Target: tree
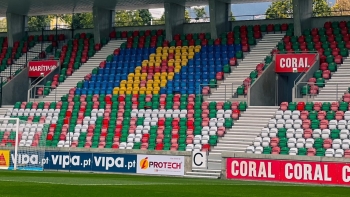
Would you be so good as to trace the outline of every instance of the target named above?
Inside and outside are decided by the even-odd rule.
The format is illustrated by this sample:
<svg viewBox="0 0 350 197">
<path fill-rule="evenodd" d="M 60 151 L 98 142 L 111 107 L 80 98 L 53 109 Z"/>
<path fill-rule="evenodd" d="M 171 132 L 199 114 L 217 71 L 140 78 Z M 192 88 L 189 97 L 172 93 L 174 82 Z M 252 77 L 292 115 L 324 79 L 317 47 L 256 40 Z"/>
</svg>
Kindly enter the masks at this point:
<svg viewBox="0 0 350 197">
<path fill-rule="evenodd" d="M 6 18 L 4 18 L 0 20 L 0 32 L 7 32 L 7 23 Z"/>
<path fill-rule="evenodd" d="M 93 14 L 91 13 L 76 13 L 74 14 L 66 14 L 58 15 L 58 18 L 67 24 L 74 29 L 93 28 Z"/>
<path fill-rule="evenodd" d="M 280 1 L 273 2 L 266 11 L 266 17 L 267 19 L 286 18 L 292 18 L 293 12 L 293 5 L 292 0 L 278 0 Z M 313 0 L 313 10 L 314 16 L 329 16 L 330 14 L 330 8 L 327 3 L 326 0 Z"/>
<path fill-rule="evenodd" d="M 186 8 L 185 10 L 185 14 L 184 19 L 185 17 L 185 23 L 189 23 L 190 21 L 190 17 L 189 12 Z"/>
<path fill-rule="evenodd" d="M 198 7 L 193 7 L 194 13 L 195 11 L 196 18 L 198 18 L 198 19 L 206 17 L 206 12 L 204 7 L 202 6 L 196 6 Z"/>
<path fill-rule="evenodd" d="M 142 10 L 138 10 L 139 17 L 140 17 L 144 24 L 150 25 L 153 18 L 149 10 L 147 9 L 140 9 Z"/>
<path fill-rule="evenodd" d="M 230 17 L 230 21 L 236 21 L 235 16 L 234 17 L 233 12 L 230 12 L 229 19 Z"/>
<path fill-rule="evenodd" d="M 331 9 L 332 11 L 332 15 L 335 16 L 350 15 L 350 0 L 338 0 Z"/>
<path fill-rule="evenodd" d="M 117 11 L 115 15 L 116 26 L 138 26 L 147 25 L 151 24 L 148 22 L 150 21 L 154 18 L 149 18 L 143 19 L 140 15 L 140 10 L 125 10 L 121 11 Z M 141 11 L 144 13 L 141 13 L 147 15 L 145 11 Z"/>
<path fill-rule="evenodd" d="M 52 18 L 53 17 L 49 15 L 46 15 L 42 16 L 30 16 L 28 19 L 28 26 L 27 26 L 29 31 L 39 31 L 44 28 L 45 29 L 49 28 L 50 22 Z"/>
</svg>

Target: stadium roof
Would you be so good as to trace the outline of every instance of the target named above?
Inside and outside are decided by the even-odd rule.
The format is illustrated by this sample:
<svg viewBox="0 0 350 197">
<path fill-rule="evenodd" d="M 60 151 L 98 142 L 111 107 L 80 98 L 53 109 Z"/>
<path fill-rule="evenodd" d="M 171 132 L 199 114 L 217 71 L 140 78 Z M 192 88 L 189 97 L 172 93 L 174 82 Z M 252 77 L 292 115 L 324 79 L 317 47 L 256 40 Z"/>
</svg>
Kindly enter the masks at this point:
<svg viewBox="0 0 350 197">
<path fill-rule="evenodd" d="M 94 5 L 104 8 L 112 10 L 123 10 L 144 9 L 159 8 L 163 8 L 164 2 L 172 2 L 181 4 L 187 6 L 195 6 L 204 5 L 208 4 L 208 0 L 0 0 L 0 16 L 2 17 L 6 16 L 6 12 L 32 16 L 35 15 L 59 14 L 72 13 L 91 12 Z M 222 0 L 234 4 L 248 3 L 261 2 L 270 2 L 275 0 Z"/>
</svg>

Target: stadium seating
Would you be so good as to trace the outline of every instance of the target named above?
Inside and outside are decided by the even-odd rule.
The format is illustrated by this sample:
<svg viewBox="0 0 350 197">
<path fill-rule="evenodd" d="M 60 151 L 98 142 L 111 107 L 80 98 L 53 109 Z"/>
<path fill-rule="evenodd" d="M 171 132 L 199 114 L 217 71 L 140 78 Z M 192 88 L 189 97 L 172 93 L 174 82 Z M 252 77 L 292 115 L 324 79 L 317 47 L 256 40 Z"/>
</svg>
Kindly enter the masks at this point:
<svg viewBox="0 0 350 197">
<path fill-rule="evenodd" d="M 350 49 L 350 43 L 348 33 L 349 24 L 344 21 L 339 22 L 327 22 L 324 24 L 324 28 L 307 30 L 304 31 L 302 36 L 285 36 L 283 42 L 280 42 L 277 47 L 280 53 L 311 51 L 317 51 L 320 55 L 320 69 L 315 72 L 312 78 L 310 78 L 308 82 L 311 84 L 306 85 L 300 90 L 302 95 L 314 95 L 318 94 L 320 88 L 324 87 L 327 79 L 331 79 L 331 74 L 337 71 L 337 66 L 343 63 L 343 58 L 348 56 L 348 49 Z"/>
<path fill-rule="evenodd" d="M 76 70 L 91 57 L 95 54 L 96 50 L 100 50 L 100 46 L 94 44 L 93 34 L 79 33 L 75 35 L 73 40 L 69 40 L 67 45 L 63 46 L 61 51 L 56 51 L 55 58 L 60 58 L 61 68 L 61 73 L 53 76 L 52 81 L 48 80 L 45 85 L 45 88 L 38 88 L 37 95 L 48 95 L 52 89 L 55 89 L 60 83 L 64 82 L 67 77 L 72 75 L 74 72 Z M 48 47 L 47 52 L 52 48 Z"/>
<path fill-rule="evenodd" d="M 255 138 L 252 146 L 247 147 L 247 153 L 264 154 L 303 155 L 312 156 L 341 157 L 350 157 L 350 153 L 349 144 L 350 146 L 349 131 L 350 127 L 348 122 L 350 119 L 349 103 L 345 102 L 335 102 L 331 103 L 327 102 L 322 103 L 320 102 L 311 102 L 305 103 L 301 102 L 297 103 L 287 103 L 285 102 L 280 105 L 280 109 L 276 113 L 275 118 L 270 120 L 266 128 L 263 129 L 260 136 Z"/>
</svg>

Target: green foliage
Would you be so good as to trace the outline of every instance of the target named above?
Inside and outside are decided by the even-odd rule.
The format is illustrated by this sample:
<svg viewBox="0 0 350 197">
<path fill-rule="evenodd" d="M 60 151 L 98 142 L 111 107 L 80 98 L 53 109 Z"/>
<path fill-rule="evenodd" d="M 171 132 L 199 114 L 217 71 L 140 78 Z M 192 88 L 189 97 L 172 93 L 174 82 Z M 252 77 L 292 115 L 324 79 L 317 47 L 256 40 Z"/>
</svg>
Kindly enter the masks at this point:
<svg viewBox="0 0 350 197">
<path fill-rule="evenodd" d="M 151 14 L 148 9 L 143 9 L 139 10 L 127 10 L 117 11 L 115 15 L 115 22 L 116 22 L 115 26 L 136 26 L 151 25 L 153 18 Z M 154 20 L 153 25 L 159 22 L 160 21 L 155 21 Z M 164 24 L 164 22 L 161 23 Z"/>
<path fill-rule="evenodd" d="M 197 7 L 193 7 L 194 13 L 195 11 L 196 18 L 202 18 L 206 17 L 206 12 L 204 7 L 203 6 L 199 6 Z"/>
<path fill-rule="evenodd" d="M 189 12 L 186 8 L 185 10 L 185 17 L 184 15 L 185 19 L 185 22 L 188 23 L 190 22 L 190 17 Z"/>
<path fill-rule="evenodd" d="M 67 24 L 72 28 L 75 29 L 89 28 L 93 28 L 93 14 L 91 13 L 78 13 L 74 14 L 66 14 L 58 15 L 59 19 L 66 23 Z"/>
<path fill-rule="evenodd" d="M 230 12 L 229 17 L 231 22 L 232 21 L 236 21 L 235 16 L 234 17 L 233 12 Z"/>
<path fill-rule="evenodd" d="M 39 31 L 43 29 L 43 28 L 45 29 L 49 28 L 51 19 L 54 17 L 50 15 L 44 15 L 42 16 L 32 16 L 28 17 L 28 26 L 27 26 L 29 31 Z"/>
<path fill-rule="evenodd" d="M 2 18 L 4 19 L 0 20 L 0 32 L 7 32 L 7 23 L 6 18 Z"/>
<path fill-rule="evenodd" d="M 270 6 L 266 11 L 266 17 L 267 19 L 286 18 L 292 18 L 293 16 L 293 5 L 292 0 L 278 0 L 280 1 L 273 2 Z M 313 10 L 314 16 L 329 16 L 331 10 L 326 1 L 327 0 L 313 0 Z"/>
</svg>

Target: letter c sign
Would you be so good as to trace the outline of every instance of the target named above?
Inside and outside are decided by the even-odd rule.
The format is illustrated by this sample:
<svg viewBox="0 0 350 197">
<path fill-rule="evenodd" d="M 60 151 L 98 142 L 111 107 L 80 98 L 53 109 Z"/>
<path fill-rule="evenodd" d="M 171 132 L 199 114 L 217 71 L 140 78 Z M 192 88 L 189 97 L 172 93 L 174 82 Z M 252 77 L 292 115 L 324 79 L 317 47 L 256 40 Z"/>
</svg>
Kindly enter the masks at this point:
<svg viewBox="0 0 350 197">
<path fill-rule="evenodd" d="M 193 152 L 192 155 L 192 168 L 207 168 L 207 152 Z"/>
</svg>

